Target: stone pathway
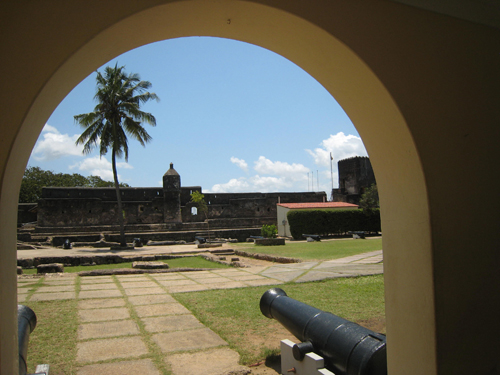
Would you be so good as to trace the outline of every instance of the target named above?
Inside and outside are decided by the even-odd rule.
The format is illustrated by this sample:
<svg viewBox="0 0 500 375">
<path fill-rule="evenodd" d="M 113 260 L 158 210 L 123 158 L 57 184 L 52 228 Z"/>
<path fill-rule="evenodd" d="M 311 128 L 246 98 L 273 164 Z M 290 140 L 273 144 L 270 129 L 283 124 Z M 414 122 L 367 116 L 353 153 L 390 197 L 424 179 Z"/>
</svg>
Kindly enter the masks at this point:
<svg viewBox="0 0 500 375">
<path fill-rule="evenodd" d="M 216 269 L 208 271 L 181 272 L 175 273 L 82 277 L 66 275 L 58 278 L 45 277 L 43 285 L 30 295 L 28 291 L 37 280 L 18 279 L 18 303 L 29 301 L 45 301 L 69 299 L 77 299 L 79 320 L 77 340 L 77 375 L 137 374 L 159 375 L 164 368 L 170 369 L 174 375 L 218 375 L 244 368 L 238 364 L 239 354 L 227 347 L 227 343 L 215 333 L 198 321 L 191 312 L 173 298 L 171 294 L 212 289 L 238 288 L 250 286 L 277 285 L 286 282 L 302 282 L 329 278 L 379 274 L 383 272 L 381 250 L 347 258 L 321 262 L 308 262 L 289 264 L 274 264 L 268 267 L 256 267 L 240 269 Z"/>
</svg>

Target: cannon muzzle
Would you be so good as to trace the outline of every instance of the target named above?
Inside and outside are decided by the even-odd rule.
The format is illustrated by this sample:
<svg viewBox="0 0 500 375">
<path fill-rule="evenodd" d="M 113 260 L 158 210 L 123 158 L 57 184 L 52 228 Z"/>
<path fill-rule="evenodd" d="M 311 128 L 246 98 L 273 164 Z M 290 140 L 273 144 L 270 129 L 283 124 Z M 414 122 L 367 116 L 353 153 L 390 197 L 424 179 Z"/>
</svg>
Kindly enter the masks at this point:
<svg viewBox="0 0 500 375">
<path fill-rule="evenodd" d="M 313 351 L 322 356 L 330 366 L 333 372 L 338 375 L 387 375 L 386 348 L 386 339 L 385 335 L 377 333 L 330 313 L 325 312 L 291 298 L 280 288 L 272 288 L 265 292 L 261 298 L 260 303 L 261 312 L 268 318 L 275 319 L 302 342 L 293 347 L 294 359 L 301 360 L 306 353 Z"/>
<path fill-rule="evenodd" d="M 18 311 L 17 315 L 18 319 L 18 340 L 19 362 L 19 375 L 25 375 L 27 372 L 27 355 L 29 338 L 30 334 L 34 329 L 37 323 L 37 319 L 35 314 L 32 309 L 27 306 L 22 305 L 18 305 Z"/>
</svg>

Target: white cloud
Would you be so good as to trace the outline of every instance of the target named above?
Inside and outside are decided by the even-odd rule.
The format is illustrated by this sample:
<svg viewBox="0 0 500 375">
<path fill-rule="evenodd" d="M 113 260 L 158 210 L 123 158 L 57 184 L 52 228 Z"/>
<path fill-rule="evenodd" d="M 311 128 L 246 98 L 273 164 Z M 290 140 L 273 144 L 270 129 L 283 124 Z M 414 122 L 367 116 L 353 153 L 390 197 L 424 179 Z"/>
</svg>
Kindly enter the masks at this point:
<svg viewBox="0 0 500 375">
<path fill-rule="evenodd" d="M 366 150 L 360 137 L 353 135 L 346 135 L 342 132 L 340 132 L 335 135 L 330 135 L 330 137 L 321 142 L 321 148 L 317 148 L 312 151 L 306 148 L 306 150 L 314 159 L 316 165 L 325 167 L 330 166 L 330 153 L 332 153 L 335 168 L 338 161 L 347 158 L 355 156 L 367 156 Z"/>
<path fill-rule="evenodd" d="M 248 164 L 244 161 L 246 160 L 239 159 L 235 157 L 231 157 L 230 160 L 233 164 L 235 164 L 244 171 L 247 172 L 248 172 Z"/>
<path fill-rule="evenodd" d="M 274 162 L 268 159 L 261 155 L 256 162 L 254 168 L 256 172 L 261 174 L 276 175 L 280 176 L 287 180 L 298 181 L 303 180 L 305 175 L 310 171 L 308 168 L 301 164 L 297 164 L 295 163 L 291 164 L 284 162 L 278 161 Z"/>
<path fill-rule="evenodd" d="M 205 189 L 207 193 L 248 192 L 267 192 L 290 191 L 302 191 L 307 190 L 307 174 L 310 170 L 301 164 L 292 164 L 278 161 L 274 162 L 261 155 L 256 162 L 254 168 L 258 174 L 250 177 L 244 177 L 232 179 L 226 183 L 214 185 L 211 189 Z M 265 174 L 269 176 L 262 176 L 259 174 Z"/>
<path fill-rule="evenodd" d="M 54 127 L 46 124 L 42 131 L 41 135 L 34 148 L 32 154 L 35 160 L 40 161 L 50 161 L 68 156 L 82 156 L 83 145 L 76 146 L 75 143 L 79 135 L 70 136 L 67 134 L 62 134 Z"/>
<path fill-rule="evenodd" d="M 237 179 L 232 179 L 228 182 L 224 184 L 218 184 L 214 185 L 210 190 L 204 190 L 208 193 L 212 193 L 241 192 L 247 192 L 251 191 L 250 185 L 246 178 L 241 178 Z"/>
<path fill-rule="evenodd" d="M 93 157 L 87 158 L 82 161 L 75 164 L 69 167 L 71 169 L 76 168 L 81 171 L 85 172 L 85 174 L 98 176 L 105 180 L 109 181 L 113 181 L 113 177 L 112 166 L 111 162 L 104 157 L 95 156 Z M 117 169 L 134 169 L 130 164 L 121 162 L 123 163 L 117 163 Z M 119 174 L 118 177 L 119 181 L 121 181 L 121 177 Z"/>
<path fill-rule="evenodd" d="M 333 173 L 333 186 L 338 188 L 338 178 L 337 161 L 354 156 L 368 156 L 360 137 L 353 135 L 345 135 L 342 131 L 322 141 L 315 150 L 304 150 L 312 156 L 317 167 L 312 170 L 302 164 L 270 160 L 264 156 L 260 156 L 254 163 L 255 176 L 230 179 L 227 183 L 217 184 L 210 189 L 205 189 L 207 193 L 271 192 L 288 191 L 324 191 L 329 193 L 332 187 L 332 171 Z M 245 161 L 232 156 L 231 161 L 247 172 L 249 167 Z M 333 157 L 333 171 L 330 170 L 330 152 Z"/>
</svg>

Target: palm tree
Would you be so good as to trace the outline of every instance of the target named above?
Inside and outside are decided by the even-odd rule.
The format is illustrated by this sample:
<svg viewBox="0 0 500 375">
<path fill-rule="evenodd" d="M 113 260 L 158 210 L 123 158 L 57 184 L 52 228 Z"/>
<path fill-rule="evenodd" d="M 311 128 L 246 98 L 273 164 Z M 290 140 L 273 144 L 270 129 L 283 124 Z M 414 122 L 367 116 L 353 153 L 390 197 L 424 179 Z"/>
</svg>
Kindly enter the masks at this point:
<svg viewBox="0 0 500 375">
<path fill-rule="evenodd" d="M 103 74 L 97 71 L 97 88 L 94 98 L 97 102 L 93 112 L 74 116 L 75 122 L 85 129 L 77 140 L 76 145 L 84 144 L 83 153 L 88 154 L 99 145 L 99 151 L 101 157 L 111 150 L 113 175 L 118 207 L 118 219 L 120 226 L 120 246 L 126 246 L 125 238 L 123 210 L 116 167 L 116 158 L 124 157 L 128 161 L 128 135 L 140 142 L 143 146 L 152 139 L 141 123 L 146 123 L 152 126 L 156 126 L 156 119 L 151 113 L 147 113 L 140 110 L 140 105 L 152 100 L 159 101 L 158 95 L 147 91 L 152 85 L 147 81 L 141 81 L 138 74 L 131 73 L 127 75 L 124 71 L 124 66 L 106 67 Z"/>
</svg>

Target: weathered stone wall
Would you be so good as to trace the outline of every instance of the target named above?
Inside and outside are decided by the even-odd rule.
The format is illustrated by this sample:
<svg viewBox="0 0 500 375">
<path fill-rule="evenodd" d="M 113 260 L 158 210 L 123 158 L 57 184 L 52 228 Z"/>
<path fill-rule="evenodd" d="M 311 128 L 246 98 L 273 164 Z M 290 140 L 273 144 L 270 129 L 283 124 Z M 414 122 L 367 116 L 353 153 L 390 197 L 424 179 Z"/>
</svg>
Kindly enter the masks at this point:
<svg viewBox="0 0 500 375">
<path fill-rule="evenodd" d="M 54 188 L 43 188 L 42 197 L 38 203 L 38 227 L 77 227 L 117 225 L 117 206 L 115 188 Z M 192 214 L 193 203 L 189 203 L 192 191 L 203 191 L 200 186 L 180 187 L 180 176 L 172 169 L 164 175 L 164 188 L 120 188 L 125 219 L 125 223 L 129 225 L 171 223 L 192 223 L 203 222 L 206 218 L 204 214 L 198 210 L 197 215 Z M 257 226 L 276 222 L 276 204 L 296 202 L 321 202 L 326 200 L 326 194 L 317 192 L 279 193 L 209 193 L 204 195 L 208 208 L 208 220 L 215 220 L 214 224 L 220 227 L 225 224 L 231 227 Z M 246 223 L 241 219 L 248 219 Z"/>
<path fill-rule="evenodd" d="M 18 226 L 25 223 L 36 222 L 37 220 L 37 215 L 36 211 L 37 205 L 36 203 L 19 203 L 18 208 L 18 215 L 17 220 Z"/>
<path fill-rule="evenodd" d="M 73 199 L 69 198 L 61 199 L 42 199 L 38 203 L 37 225 L 43 227 L 79 226 L 112 225 L 117 224 L 117 201 L 113 201 L 96 199 Z M 151 224 L 163 222 L 163 199 L 155 199 L 151 201 L 123 201 L 123 207 L 126 223 L 131 224 Z"/>
<path fill-rule="evenodd" d="M 253 218 L 261 219 L 262 223 L 266 222 L 276 223 L 277 214 L 276 207 L 277 202 L 285 203 L 302 202 L 322 202 L 327 199 L 325 192 L 300 192 L 298 193 L 229 193 L 205 194 L 205 198 L 208 208 L 208 219 L 230 219 Z M 182 218 L 183 222 L 196 222 L 205 220 L 205 215 L 198 210 L 197 215 L 192 215 L 192 210 L 193 204 L 187 202 L 182 209 Z"/>
</svg>

